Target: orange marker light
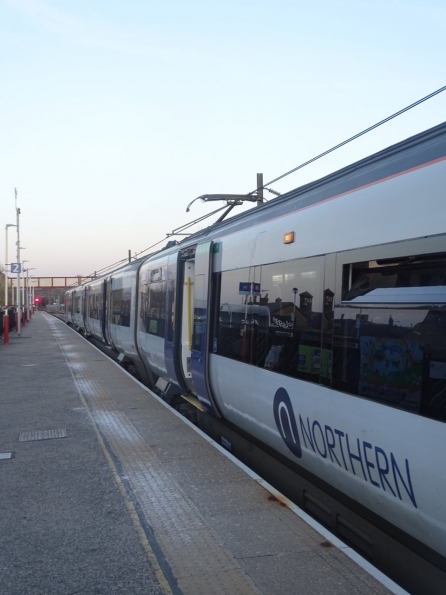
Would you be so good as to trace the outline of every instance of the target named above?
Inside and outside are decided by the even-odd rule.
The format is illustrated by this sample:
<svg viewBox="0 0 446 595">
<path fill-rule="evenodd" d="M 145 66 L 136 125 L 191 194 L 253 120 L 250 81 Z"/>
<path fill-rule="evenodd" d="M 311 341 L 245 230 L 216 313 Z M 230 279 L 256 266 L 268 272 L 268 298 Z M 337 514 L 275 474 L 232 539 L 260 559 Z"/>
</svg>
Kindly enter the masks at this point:
<svg viewBox="0 0 446 595">
<path fill-rule="evenodd" d="M 294 232 L 289 232 L 284 235 L 284 244 L 289 244 L 294 243 Z"/>
</svg>

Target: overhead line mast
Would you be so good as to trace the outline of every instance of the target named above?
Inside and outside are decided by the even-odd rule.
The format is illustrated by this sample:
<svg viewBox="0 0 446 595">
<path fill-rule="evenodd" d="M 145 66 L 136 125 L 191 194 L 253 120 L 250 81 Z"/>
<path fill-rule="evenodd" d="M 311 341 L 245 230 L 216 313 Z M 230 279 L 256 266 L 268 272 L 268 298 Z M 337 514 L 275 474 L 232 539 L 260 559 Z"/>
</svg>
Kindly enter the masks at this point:
<svg viewBox="0 0 446 595">
<path fill-rule="evenodd" d="M 16 222 L 17 232 L 17 240 L 16 244 L 17 248 L 17 305 L 18 312 L 17 313 L 17 333 L 20 337 L 21 331 L 21 316 L 22 312 L 21 295 L 21 286 L 20 282 L 21 280 L 20 276 L 21 272 L 20 245 L 20 236 L 19 217 L 21 212 L 17 205 L 17 189 L 14 187 L 15 193 Z"/>
</svg>

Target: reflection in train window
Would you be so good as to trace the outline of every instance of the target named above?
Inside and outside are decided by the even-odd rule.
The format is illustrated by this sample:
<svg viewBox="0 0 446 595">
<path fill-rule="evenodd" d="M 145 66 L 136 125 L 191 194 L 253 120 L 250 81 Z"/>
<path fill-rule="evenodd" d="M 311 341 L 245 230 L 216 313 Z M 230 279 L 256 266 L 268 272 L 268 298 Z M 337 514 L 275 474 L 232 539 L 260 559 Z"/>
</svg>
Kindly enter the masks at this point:
<svg viewBox="0 0 446 595">
<path fill-rule="evenodd" d="M 73 313 L 73 304 L 72 295 L 71 293 L 67 293 L 65 297 L 65 308 L 67 313 Z"/>
<path fill-rule="evenodd" d="M 332 288 L 324 286 L 324 258 L 318 257 L 223 272 L 213 278 L 216 289 L 213 331 L 210 348 L 213 353 L 286 375 L 329 386 L 335 389 L 446 422 L 446 309 L 443 297 L 446 284 L 446 259 L 441 255 L 428 255 L 425 262 L 412 258 L 396 263 L 374 261 L 344 265 L 343 302 L 335 307 Z M 367 297 L 364 304 L 356 302 L 373 291 L 378 298 Z M 393 301 L 382 304 L 385 295 L 392 297 Z M 437 301 L 429 305 L 431 296 Z"/>
<path fill-rule="evenodd" d="M 446 260 L 444 254 L 431 254 L 384 261 L 373 261 L 344 266 L 344 298 L 341 306 L 336 308 L 334 320 L 333 388 L 365 397 L 415 413 L 446 421 L 446 312 L 444 303 L 446 280 Z"/>
<path fill-rule="evenodd" d="M 297 377 L 313 382 L 328 383 L 331 375 L 331 341 L 326 346 L 322 341 L 322 329 L 329 327 L 325 322 L 323 280 L 324 282 L 324 258 L 311 258 L 298 260 L 260 266 L 260 307 L 267 307 L 269 312 L 269 325 L 259 329 L 258 354 L 258 366 L 289 376 Z"/>
<path fill-rule="evenodd" d="M 175 328 L 175 292 L 176 284 L 175 280 L 176 272 L 176 266 L 174 267 L 172 266 L 169 270 L 169 277 L 167 283 L 167 309 L 166 313 L 167 321 L 167 335 L 166 337 L 168 341 L 173 341 Z"/>
<path fill-rule="evenodd" d="M 255 364 L 256 344 L 259 307 L 253 303 L 252 286 L 253 281 L 251 277 L 252 269 L 247 268 L 222 273 L 221 279 L 220 304 L 217 314 L 218 322 L 213 350 L 218 354 L 247 363 Z"/>
<path fill-rule="evenodd" d="M 89 317 L 93 319 L 97 319 L 99 320 L 102 316 L 102 295 L 99 291 L 96 293 L 90 294 L 88 298 Z"/>
<path fill-rule="evenodd" d="M 161 281 L 149 283 L 145 280 L 141 283 L 140 298 L 140 310 L 139 329 L 147 333 L 160 337 L 165 337 L 166 301 L 166 281 Z"/>
<path fill-rule="evenodd" d="M 111 290 L 111 323 L 117 325 L 126 327 L 130 326 L 131 293 L 131 288 L 121 288 Z"/>
<path fill-rule="evenodd" d="M 324 273 L 324 258 L 310 258 L 301 260 L 223 272 L 221 276 L 220 305 L 218 313 L 218 327 L 214 331 L 212 351 L 221 355 L 283 374 L 326 384 L 330 383 L 332 356 L 332 321 L 333 291 L 323 289 Z"/>
<path fill-rule="evenodd" d="M 344 287 L 350 283 L 347 293 L 343 298 L 344 301 L 351 301 L 358 297 L 373 294 L 374 290 L 381 289 L 442 287 L 446 286 L 446 257 L 443 253 L 434 255 L 414 256 L 398 260 L 391 264 L 387 261 L 372 261 L 361 263 L 356 263 L 344 266 Z M 346 281 L 349 275 L 351 282 Z"/>
</svg>

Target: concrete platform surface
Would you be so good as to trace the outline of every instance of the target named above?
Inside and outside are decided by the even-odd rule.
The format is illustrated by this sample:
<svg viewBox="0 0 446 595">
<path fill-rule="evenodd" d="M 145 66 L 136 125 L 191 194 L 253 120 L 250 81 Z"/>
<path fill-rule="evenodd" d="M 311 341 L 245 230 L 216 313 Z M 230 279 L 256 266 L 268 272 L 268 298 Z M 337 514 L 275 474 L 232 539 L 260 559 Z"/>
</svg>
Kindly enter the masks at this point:
<svg viewBox="0 0 446 595">
<path fill-rule="evenodd" d="M 37 312 L 18 338 L 13 332 L 10 345 L 0 347 L 0 595 L 99 595 L 176 594 L 281 595 L 300 594 L 361 595 L 405 593 L 388 580 L 378 580 L 352 559 L 351 551 L 319 532 L 279 499 L 272 498 L 267 486 L 206 437 L 65 324 L 47 313 Z"/>
</svg>

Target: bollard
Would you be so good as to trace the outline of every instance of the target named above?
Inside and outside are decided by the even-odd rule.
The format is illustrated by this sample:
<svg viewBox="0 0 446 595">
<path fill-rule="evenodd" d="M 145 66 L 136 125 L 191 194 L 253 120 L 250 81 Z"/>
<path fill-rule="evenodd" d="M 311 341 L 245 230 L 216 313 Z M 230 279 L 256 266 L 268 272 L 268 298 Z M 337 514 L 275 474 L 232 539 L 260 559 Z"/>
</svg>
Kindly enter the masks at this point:
<svg viewBox="0 0 446 595">
<path fill-rule="evenodd" d="M 25 311 L 22 311 L 22 315 L 21 318 L 22 322 L 22 326 L 25 327 L 26 323 L 26 316 Z"/>
<path fill-rule="evenodd" d="M 8 308 L 5 308 L 4 313 L 3 321 L 4 337 L 4 343 L 5 345 L 9 344 L 9 319 Z"/>
</svg>

